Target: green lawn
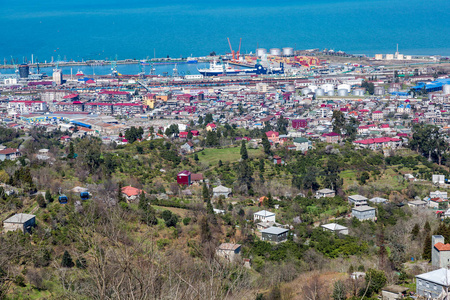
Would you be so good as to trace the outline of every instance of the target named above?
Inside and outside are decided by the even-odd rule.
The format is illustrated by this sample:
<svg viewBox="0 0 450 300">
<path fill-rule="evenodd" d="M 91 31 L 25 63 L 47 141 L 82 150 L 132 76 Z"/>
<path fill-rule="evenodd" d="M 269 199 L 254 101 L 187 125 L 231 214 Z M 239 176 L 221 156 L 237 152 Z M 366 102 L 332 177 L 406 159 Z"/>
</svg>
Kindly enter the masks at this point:
<svg viewBox="0 0 450 300">
<path fill-rule="evenodd" d="M 208 148 L 202 151 L 197 153 L 200 162 L 205 163 L 211 165 L 217 165 L 220 159 L 224 164 L 226 161 L 231 162 L 238 161 L 240 158 L 240 147 L 233 147 L 231 148 L 218 149 Z M 263 155 L 262 149 L 247 149 L 249 157 L 252 158 L 259 157 Z"/>
</svg>

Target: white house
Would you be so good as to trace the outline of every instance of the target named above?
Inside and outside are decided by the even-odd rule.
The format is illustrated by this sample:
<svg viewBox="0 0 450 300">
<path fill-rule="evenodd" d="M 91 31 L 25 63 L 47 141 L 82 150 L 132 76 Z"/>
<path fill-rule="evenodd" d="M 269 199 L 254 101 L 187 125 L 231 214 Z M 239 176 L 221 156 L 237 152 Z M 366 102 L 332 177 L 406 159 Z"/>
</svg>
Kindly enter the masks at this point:
<svg viewBox="0 0 450 300">
<path fill-rule="evenodd" d="M 225 186 L 220 185 L 214 188 L 213 189 L 213 197 L 218 197 L 223 196 L 227 199 L 232 192 L 232 189 L 230 188 L 225 187 Z"/>
<path fill-rule="evenodd" d="M 446 192 L 442 192 L 438 190 L 434 192 L 430 192 L 430 198 L 437 198 L 448 199 L 448 193 Z"/>
<path fill-rule="evenodd" d="M 360 206 L 367 205 L 367 200 L 369 199 L 361 195 L 351 195 L 353 196 L 348 196 L 348 199 L 350 203 L 355 205 L 356 206 Z"/>
<path fill-rule="evenodd" d="M 445 184 L 445 176 L 443 175 L 432 175 L 432 180 L 433 184 Z"/>
<path fill-rule="evenodd" d="M 315 196 L 317 199 L 325 197 L 335 197 L 335 191 L 330 189 L 324 188 L 326 189 L 323 189 L 316 191 L 316 195 Z"/>
<path fill-rule="evenodd" d="M 270 212 L 270 211 L 263 210 L 255 213 L 254 214 L 254 222 L 258 221 L 258 220 L 262 222 L 276 222 L 276 218 L 275 213 Z"/>
<path fill-rule="evenodd" d="M 344 226 L 340 225 L 336 223 L 328 223 L 330 224 L 325 224 L 320 226 L 325 230 L 333 232 L 339 234 L 348 235 L 348 228 Z"/>
</svg>

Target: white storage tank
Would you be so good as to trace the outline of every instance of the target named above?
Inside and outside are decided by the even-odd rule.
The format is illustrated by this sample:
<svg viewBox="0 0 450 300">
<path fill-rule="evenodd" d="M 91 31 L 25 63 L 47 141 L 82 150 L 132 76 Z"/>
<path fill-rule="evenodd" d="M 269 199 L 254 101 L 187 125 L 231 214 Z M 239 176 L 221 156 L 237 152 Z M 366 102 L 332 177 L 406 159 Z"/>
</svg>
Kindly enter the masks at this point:
<svg viewBox="0 0 450 300">
<path fill-rule="evenodd" d="M 349 91 L 346 89 L 338 89 L 338 96 L 343 97 L 348 96 Z"/>
<path fill-rule="evenodd" d="M 291 47 L 285 47 L 281 50 L 283 50 L 283 56 L 293 56 L 294 54 L 294 49 Z"/>
<path fill-rule="evenodd" d="M 315 94 L 317 96 L 323 96 L 325 95 L 325 91 L 321 88 L 317 88 L 319 89 L 316 89 Z"/>
<path fill-rule="evenodd" d="M 335 94 L 335 90 L 333 89 L 329 90 L 327 92 L 328 97 L 329 96 L 334 96 Z"/>
<path fill-rule="evenodd" d="M 303 88 L 302 91 L 302 95 L 306 96 L 307 95 L 312 92 L 311 89 L 307 88 Z"/>
<path fill-rule="evenodd" d="M 353 91 L 353 95 L 356 96 L 364 96 L 365 90 L 366 89 L 357 88 L 359 89 L 354 89 Z"/>
<path fill-rule="evenodd" d="M 450 94 L 450 84 L 447 84 L 443 86 L 443 94 L 448 95 Z"/>
<path fill-rule="evenodd" d="M 399 92 L 399 88 L 397 87 L 389 87 L 388 92 L 389 93 Z"/>
<path fill-rule="evenodd" d="M 315 85 L 311 85 L 307 87 L 313 92 L 315 92 L 318 88 L 319 87 Z"/>
<path fill-rule="evenodd" d="M 281 56 L 281 50 L 278 48 L 271 48 L 270 51 L 270 55 L 277 56 Z"/>
<path fill-rule="evenodd" d="M 295 90 L 295 86 L 291 84 L 287 84 L 289 85 L 286 85 L 285 90 L 288 92 L 294 92 Z"/>
<path fill-rule="evenodd" d="M 378 86 L 379 87 L 375 87 L 374 90 L 374 95 L 381 96 L 385 94 L 385 89 L 384 87 Z"/>
<path fill-rule="evenodd" d="M 257 50 L 256 48 L 256 53 L 257 57 L 261 57 L 267 54 L 267 50 L 264 48 L 258 48 Z"/>
<path fill-rule="evenodd" d="M 325 84 L 321 85 L 321 88 L 324 89 L 325 92 L 327 92 L 331 90 L 334 90 L 334 85 L 332 84 Z"/>
<path fill-rule="evenodd" d="M 339 90 L 337 91 L 345 89 L 346 91 L 347 89 L 348 94 L 351 90 L 351 86 L 348 84 L 342 84 L 338 85 L 337 89 Z"/>
</svg>

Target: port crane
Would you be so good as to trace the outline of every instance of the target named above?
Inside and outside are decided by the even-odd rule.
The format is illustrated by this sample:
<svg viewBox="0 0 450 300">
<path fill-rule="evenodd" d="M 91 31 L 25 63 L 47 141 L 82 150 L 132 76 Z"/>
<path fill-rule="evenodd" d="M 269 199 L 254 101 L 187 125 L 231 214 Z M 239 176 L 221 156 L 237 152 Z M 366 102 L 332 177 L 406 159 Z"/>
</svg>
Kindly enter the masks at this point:
<svg viewBox="0 0 450 300">
<path fill-rule="evenodd" d="M 239 48 L 237 52 L 235 52 L 232 48 L 230 41 L 230 40 L 231 39 L 227 38 L 229 45 L 232 56 L 233 61 L 235 60 L 239 60 L 241 45 L 242 38 L 240 38 Z"/>
<path fill-rule="evenodd" d="M 19 71 L 17 66 L 15 62 L 13 57 L 11 55 L 11 62 L 13 66 L 14 70 L 15 68 L 15 73 L 18 73 Z"/>
</svg>

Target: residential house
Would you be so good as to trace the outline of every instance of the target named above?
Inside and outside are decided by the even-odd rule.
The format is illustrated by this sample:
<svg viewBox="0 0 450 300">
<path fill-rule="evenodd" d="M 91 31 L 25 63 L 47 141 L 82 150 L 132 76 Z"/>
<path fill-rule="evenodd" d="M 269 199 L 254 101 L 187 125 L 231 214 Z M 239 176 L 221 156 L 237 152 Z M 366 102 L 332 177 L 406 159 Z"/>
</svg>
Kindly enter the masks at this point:
<svg viewBox="0 0 450 300">
<path fill-rule="evenodd" d="M 241 249 L 241 245 L 240 244 L 226 243 L 221 243 L 216 250 L 216 255 L 224 258 L 231 262 L 235 261 L 236 259 L 240 254 Z"/>
<path fill-rule="evenodd" d="M 376 218 L 376 212 L 375 208 L 365 205 L 361 206 L 360 206 L 352 208 L 352 217 L 356 217 L 358 220 L 362 221 L 366 220 L 370 220 L 374 221 Z"/>
<path fill-rule="evenodd" d="M 143 190 L 129 186 L 124 186 L 126 187 L 122 187 L 121 191 L 122 193 L 125 197 L 128 202 L 132 202 L 136 200 L 143 191 Z"/>
<path fill-rule="evenodd" d="M 268 139 L 271 143 L 275 144 L 280 142 L 279 137 L 279 133 L 274 131 L 269 131 L 265 133 Z"/>
<path fill-rule="evenodd" d="M 372 120 L 375 121 L 379 121 L 383 119 L 383 112 L 381 111 L 376 111 L 372 112 Z"/>
<path fill-rule="evenodd" d="M 415 201 L 410 201 L 408 202 L 408 206 L 414 208 L 423 208 L 427 207 L 428 203 L 426 201 L 420 200 L 413 200 Z"/>
<path fill-rule="evenodd" d="M 324 230 L 333 232 L 334 233 L 339 234 L 348 235 L 348 228 L 344 226 L 340 225 L 336 223 L 331 223 L 322 225 L 321 226 Z"/>
<path fill-rule="evenodd" d="M 448 193 L 446 192 L 442 192 L 438 190 L 434 192 L 430 192 L 430 198 L 437 198 L 448 199 Z"/>
<path fill-rule="evenodd" d="M 191 172 L 190 172 L 186 170 L 179 172 L 177 175 L 177 183 L 181 185 L 191 185 Z"/>
<path fill-rule="evenodd" d="M 450 270 L 446 268 L 442 268 L 427 273 L 416 275 L 416 295 L 423 297 L 427 299 L 449 299 L 450 295 L 449 291 L 450 287 Z"/>
<path fill-rule="evenodd" d="M 178 137 L 181 139 L 186 139 L 188 135 L 188 132 L 186 131 L 182 131 L 181 133 L 180 131 Z"/>
<path fill-rule="evenodd" d="M 432 178 L 433 185 L 434 184 L 445 184 L 445 175 L 434 175 L 433 173 Z"/>
<path fill-rule="evenodd" d="M 274 155 L 273 158 L 273 163 L 276 164 L 283 164 L 284 162 L 280 156 L 276 155 Z"/>
<path fill-rule="evenodd" d="M 272 221 L 270 222 L 275 222 L 276 218 L 275 213 L 270 212 L 270 211 L 263 210 L 253 214 L 254 218 L 254 222 L 258 221 L 258 220 L 262 222 L 267 222 Z"/>
<path fill-rule="evenodd" d="M 202 183 L 204 179 L 203 178 L 203 174 L 200 173 L 196 174 L 192 173 L 191 176 L 191 180 L 192 184 L 198 184 Z"/>
<path fill-rule="evenodd" d="M 315 196 L 317 199 L 327 197 L 335 197 L 335 191 L 330 189 L 324 188 L 326 189 L 321 189 L 317 191 Z"/>
<path fill-rule="evenodd" d="M 428 204 L 429 207 L 434 209 L 438 209 L 446 204 L 448 204 L 448 200 L 446 199 L 441 198 L 437 197 L 439 198 L 431 198 Z"/>
<path fill-rule="evenodd" d="M 330 132 L 332 133 L 326 133 L 322 134 L 322 137 L 324 137 L 327 143 L 339 143 L 341 139 L 341 135 L 334 132 Z"/>
<path fill-rule="evenodd" d="M 304 152 L 308 150 L 309 150 L 310 146 L 310 141 L 307 139 L 302 137 L 298 137 L 293 140 L 293 142 L 295 146 L 297 151 L 301 151 Z"/>
<path fill-rule="evenodd" d="M 372 203 L 379 204 L 384 204 L 388 202 L 390 200 L 383 198 L 379 197 L 375 197 L 368 200 L 368 201 Z"/>
<path fill-rule="evenodd" d="M 393 300 L 402 299 L 407 297 L 407 292 L 409 289 L 405 287 L 396 285 L 389 285 L 391 286 L 384 287 L 381 292 L 383 300 Z"/>
<path fill-rule="evenodd" d="M 216 131 L 217 127 L 214 123 L 209 123 L 208 125 L 207 123 L 206 130 L 209 131 Z"/>
<path fill-rule="evenodd" d="M 432 251 L 432 266 L 436 268 L 445 268 L 449 266 L 450 264 L 450 244 L 445 244 L 445 238 L 441 235 L 433 235 L 432 238 L 432 245 L 431 243 Z"/>
<path fill-rule="evenodd" d="M 20 230 L 24 233 L 27 232 L 31 232 L 32 227 L 36 226 L 36 224 L 35 215 L 20 213 L 19 213 L 3 221 L 4 232 Z"/>
<path fill-rule="evenodd" d="M 14 160 L 21 156 L 21 153 L 19 149 L 13 148 L 5 148 L 7 149 L 0 150 L 0 159 L 1 161 L 8 160 Z"/>
<path fill-rule="evenodd" d="M 361 195 L 351 195 L 353 196 L 348 196 L 348 201 L 356 206 L 362 206 L 367 205 L 367 200 L 369 199 Z"/>
<path fill-rule="evenodd" d="M 185 153 L 191 153 L 193 152 L 195 148 L 193 143 L 189 141 L 187 142 L 181 146 L 181 150 Z"/>
<path fill-rule="evenodd" d="M 261 239 L 264 241 L 268 241 L 278 243 L 286 241 L 288 236 L 289 229 L 282 228 L 278 227 L 271 227 L 261 231 Z"/>
<path fill-rule="evenodd" d="M 226 198 L 228 198 L 232 192 L 232 189 L 221 185 L 220 186 L 213 188 L 213 197 L 218 197 L 222 196 Z"/>
</svg>

